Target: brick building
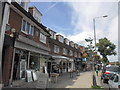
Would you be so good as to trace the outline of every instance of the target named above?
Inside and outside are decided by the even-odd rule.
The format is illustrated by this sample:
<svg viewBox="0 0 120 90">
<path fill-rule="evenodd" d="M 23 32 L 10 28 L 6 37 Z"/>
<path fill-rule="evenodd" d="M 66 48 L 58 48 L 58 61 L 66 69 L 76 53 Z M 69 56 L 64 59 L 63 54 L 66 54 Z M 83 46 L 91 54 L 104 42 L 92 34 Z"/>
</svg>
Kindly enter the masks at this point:
<svg viewBox="0 0 120 90">
<path fill-rule="evenodd" d="M 42 73 L 52 72 L 61 73 L 68 72 L 71 70 L 81 69 L 82 67 L 82 63 L 81 52 L 79 48 L 79 45 L 69 40 L 63 36 L 46 27 L 42 24 L 41 23 L 41 17 L 42 15 L 40 11 L 35 7 L 29 7 L 28 9 L 28 2 L 11 2 L 9 12 L 10 10 L 10 13 L 7 25 L 6 26 L 6 27 L 3 52 L 2 67 L 3 72 L 2 73 L 3 84 L 6 86 L 11 84 L 15 81 L 24 80 L 26 79 L 26 72 L 27 70 L 31 70 L 38 71 Z M 48 71 L 43 71 L 46 69 Z"/>
<path fill-rule="evenodd" d="M 2 80 L 5 86 L 6 85 L 10 84 L 14 81 L 19 80 L 24 80 L 26 76 L 26 70 L 37 70 L 41 72 L 43 72 L 43 67 L 47 66 L 46 65 L 46 61 L 48 60 L 49 56 L 49 52 L 50 50 L 48 46 L 48 38 L 50 35 L 45 26 L 41 24 L 40 19 L 42 15 L 35 7 L 30 7 L 28 10 L 28 2 L 23 2 L 19 3 L 15 2 L 11 2 L 10 7 L 10 13 L 8 23 L 6 29 L 5 39 L 3 51 L 3 61 L 2 65 L 3 73 L 3 80 Z"/>
<path fill-rule="evenodd" d="M 78 65 L 80 69 L 81 55 L 81 53 L 79 48 L 77 47 L 79 47 L 78 44 L 76 44 L 73 42 L 69 40 L 63 36 L 59 34 L 57 36 L 56 32 L 55 32 L 52 30 L 48 29 L 48 30 L 51 35 L 51 37 L 49 39 L 50 55 L 51 57 L 49 61 L 48 71 L 53 72 L 63 73 L 64 72 L 69 72 L 70 70 L 74 70 L 76 69 L 76 65 Z M 56 71 L 54 70 L 55 68 L 56 70 Z M 79 61 L 79 65 L 78 63 Z"/>
</svg>

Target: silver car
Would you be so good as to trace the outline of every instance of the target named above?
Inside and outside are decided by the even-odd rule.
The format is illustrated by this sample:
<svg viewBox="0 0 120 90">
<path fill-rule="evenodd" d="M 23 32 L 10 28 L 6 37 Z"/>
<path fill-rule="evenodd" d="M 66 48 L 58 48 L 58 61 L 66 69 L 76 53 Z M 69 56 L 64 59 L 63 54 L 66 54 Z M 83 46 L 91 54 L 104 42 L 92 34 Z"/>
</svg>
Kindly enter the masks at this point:
<svg viewBox="0 0 120 90">
<path fill-rule="evenodd" d="M 108 82 L 109 85 L 109 89 L 120 90 L 120 73 L 114 73 L 110 78 Z"/>
</svg>

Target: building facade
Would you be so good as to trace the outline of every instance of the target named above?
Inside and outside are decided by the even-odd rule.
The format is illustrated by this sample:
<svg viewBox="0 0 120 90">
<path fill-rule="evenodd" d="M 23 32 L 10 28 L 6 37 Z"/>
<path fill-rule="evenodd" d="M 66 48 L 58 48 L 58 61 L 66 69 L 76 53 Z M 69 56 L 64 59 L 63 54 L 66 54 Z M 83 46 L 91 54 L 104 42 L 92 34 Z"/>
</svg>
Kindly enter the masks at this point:
<svg viewBox="0 0 120 90">
<path fill-rule="evenodd" d="M 7 21 L 5 28 L 5 35 L 3 51 L 2 60 L 2 82 L 4 86 L 11 85 L 13 82 L 21 80 L 26 80 L 26 75 L 28 70 L 34 71 L 38 71 L 41 73 L 46 73 L 44 74 L 51 73 L 64 73 L 72 71 L 81 70 L 82 70 L 82 59 L 81 55 L 82 55 L 79 45 L 59 34 L 41 24 L 41 19 L 42 15 L 40 11 L 35 7 L 28 7 L 28 2 L 11 2 L 11 4 L 9 4 L 9 12 L 8 17 L 6 21 Z"/>
<path fill-rule="evenodd" d="M 59 34 L 57 36 L 56 32 L 55 32 L 52 30 L 48 29 L 48 30 L 51 35 L 51 37 L 49 39 L 50 55 L 51 57 L 49 61 L 48 70 L 50 72 L 55 72 L 59 73 L 68 72 L 72 70 L 73 71 L 74 69 L 75 71 L 77 67 L 78 68 L 80 69 L 80 62 L 79 64 L 77 63 L 82 61 L 81 60 L 81 54 L 78 44 L 75 44 L 75 43 L 71 41 Z"/>
<path fill-rule="evenodd" d="M 26 76 L 26 70 L 34 70 L 42 72 L 44 72 L 43 69 L 44 68 L 46 67 L 46 62 L 48 59 L 50 50 L 48 46 L 48 38 L 50 35 L 45 26 L 40 23 L 40 20 L 35 16 L 41 17 L 41 13 L 39 12 L 38 12 L 37 8 L 33 7 L 28 8 L 28 3 L 26 2 L 19 3 L 15 2 L 11 2 L 10 7 L 10 13 L 7 25 L 7 27 L 5 35 L 6 35 L 4 44 L 3 53 L 3 61 L 2 65 L 3 71 L 3 83 L 6 85 L 10 84 L 14 81 L 19 80 L 25 80 Z M 33 13 L 30 12 L 32 11 Z M 38 15 L 33 15 L 36 14 Z"/>
</svg>

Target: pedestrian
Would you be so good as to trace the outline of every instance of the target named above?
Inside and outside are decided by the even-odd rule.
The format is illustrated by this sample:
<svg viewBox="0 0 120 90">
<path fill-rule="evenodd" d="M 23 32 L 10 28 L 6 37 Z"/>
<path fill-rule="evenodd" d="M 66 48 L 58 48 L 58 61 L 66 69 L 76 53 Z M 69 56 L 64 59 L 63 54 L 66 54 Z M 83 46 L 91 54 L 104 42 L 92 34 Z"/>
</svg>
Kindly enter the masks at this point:
<svg viewBox="0 0 120 90">
<path fill-rule="evenodd" d="M 96 68 L 96 73 L 98 77 L 98 68 Z"/>
</svg>

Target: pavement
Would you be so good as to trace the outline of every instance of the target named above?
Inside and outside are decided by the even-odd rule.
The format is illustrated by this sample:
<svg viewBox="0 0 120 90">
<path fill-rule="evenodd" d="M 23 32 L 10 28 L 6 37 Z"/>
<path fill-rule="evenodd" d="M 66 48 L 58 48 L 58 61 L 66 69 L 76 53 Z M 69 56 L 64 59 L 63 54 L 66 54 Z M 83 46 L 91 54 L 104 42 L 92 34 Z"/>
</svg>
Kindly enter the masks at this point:
<svg viewBox="0 0 120 90">
<path fill-rule="evenodd" d="M 87 71 L 85 72 L 81 72 L 80 75 L 76 74 L 74 71 L 73 76 L 74 77 L 70 77 L 70 73 L 64 73 L 59 76 L 57 80 L 57 82 L 49 81 L 48 86 L 47 84 L 47 88 L 71 88 L 69 89 L 76 88 L 91 88 L 91 87 L 93 83 L 93 78 L 92 80 L 93 72 L 91 71 Z M 32 82 L 28 84 L 25 83 L 23 86 L 17 88 L 23 88 L 21 87 L 28 88 L 44 88 L 45 86 L 43 85 L 45 85 L 41 80 L 40 78 L 40 82 L 36 82 L 32 83 Z M 97 83 L 97 85 L 102 86 L 102 84 L 100 78 L 100 73 L 101 75 L 100 71 L 98 77 L 95 72 L 95 74 Z"/>
<path fill-rule="evenodd" d="M 102 86 L 101 77 L 101 71 L 98 72 L 98 77 L 96 73 L 95 72 L 96 81 L 98 86 Z"/>
<path fill-rule="evenodd" d="M 92 71 L 86 71 L 88 72 L 84 72 L 80 73 L 80 76 L 76 75 L 76 73 L 73 74 L 73 78 L 70 78 L 70 74 L 69 73 L 65 73 L 58 77 L 58 79 L 56 83 L 51 82 L 50 84 L 49 82 L 49 87 L 47 88 L 91 88 L 92 82 Z"/>
</svg>

